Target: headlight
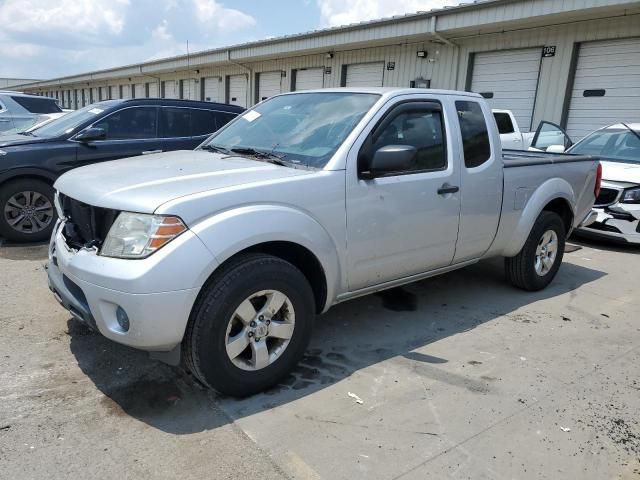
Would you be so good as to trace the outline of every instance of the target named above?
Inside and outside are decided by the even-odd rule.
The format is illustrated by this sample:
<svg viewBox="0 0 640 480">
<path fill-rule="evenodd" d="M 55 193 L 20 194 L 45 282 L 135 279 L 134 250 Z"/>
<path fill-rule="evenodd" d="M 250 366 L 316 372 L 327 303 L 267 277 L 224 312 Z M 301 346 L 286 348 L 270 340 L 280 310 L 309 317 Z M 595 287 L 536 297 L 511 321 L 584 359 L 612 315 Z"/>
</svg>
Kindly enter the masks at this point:
<svg viewBox="0 0 640 480">
<path fill-rule="evenodd" d="M 63 220 L 65 217 L 63 209 L 61 203 L 59 193 L 60 192 L 56 191 L 54 197 L 54 205 L 59 219 Z"/>
<path fill-rule="evenodd" d="M 121 258 L 145 258 L 188 229 L 178 217 L 122 212 L 118 216 L 109 231 L 100 252 L 102 256 Z"/>
<path fill-rule="evenodd" d="M 640 187 L 636 187 L 624 191 L 621 201 L 623 203 L 631 203 L 636 204 L 640 203 Z"/>
</svg>

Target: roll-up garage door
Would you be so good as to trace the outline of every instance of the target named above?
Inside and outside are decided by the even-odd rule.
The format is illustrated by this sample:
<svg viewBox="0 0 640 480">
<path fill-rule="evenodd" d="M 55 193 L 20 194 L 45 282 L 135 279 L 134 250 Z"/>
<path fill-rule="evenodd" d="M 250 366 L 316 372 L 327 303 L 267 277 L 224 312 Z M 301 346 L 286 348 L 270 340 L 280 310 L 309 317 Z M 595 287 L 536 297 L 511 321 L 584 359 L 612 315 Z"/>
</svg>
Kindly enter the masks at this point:
<svg viewBox="0 0 640 480">
<path fill-rule="evenodd" d="M 180 81 L 181 89 L 180 94 L 182 99 L 199 100 L 200 95 L 195 79 L 184 79 Z"/>
<path fill-rule="evenodd" d="M 229 96 L 228 103 L 230 104 L 237 105 L 243 107 L 247 107 L 247 80 L 245 75 L 234 75 L 229 77 Z"/>
<path fill-rule="evenodd" d="M 299 69 L 295 71 L 295 84 L 294 86 L 296 91 L 323 88 L 324 76 L 324 68 L 310 68 L 308 69 Z"/>
<path fill-rule="evenodd" d="M 143 84 L 135 84 L 134 87 L 134 94 L 135 98 L 144 98 L 146 97 L 145 92 L 145 85 Z"/>
<path fill-rule="evenodd" d="M 126 85 L 122 85 L 122 97 L 120 98 L 127 99 L 131 98 L 131 85 L 127 84 Z"/>
<path fill-rule="evenodd" d="M 280 71 L 275 72 L 263 72 L 258 74 L 258 96 L 257 101 L 263 101 L 270 97 L 281 93 L 281 87 L 282 75 Z"/>
<path fill-rule="evenodd" d="M 157 98 L 159 97 L 158 92 L 158 86 L 157 82 L 151 82 L 149 83 L 148 84 L 148 94 L 149 98 Z"/>
<path fill-rule="evenodd" d="M 163 84 L 164 89 L 163 87 L 162 97 L 165 98 L 177 98 L 176 85 L 175 81 L 164 81 Z"/>
<path fill-rule="evenodd" d="M 640 38 L 592 42 L 580 44 L 574 82 L 570 100 L 567 121 L 567 132 L 574 142 L 598 128 L 621 122 L 630 123 L 640 122 Z"/>
<path fill-rule="evenodd" d="M 381 87 L 383 83 L 384 62 L 377 62 L 375 63 L 355 64 L 346 66 L 346 73 L 345 86 L 350 87 Z"/>
<path fill-rule="evenodd" d="M 204 85 L 204 101 L 217 102 L 221 102 L 222 98 L 220 90 L 222 82 L 220 81 L 220 77 L 206 77 L 203 79 Z"/>
<path fill-rule="evenodd" d="M 492 52 L 476 53 L 474 57 L 471 86 L 472 92 L 481 93 L 486 98 L 491 108 L 512 110 L 519 126 L 522 131 L 530 131 L 535 104 L 542 52 L 540 48 L 509 50 Z"/>
<path fill-rule="evenodd" d="M 94 87 L 93 89 L 92 87 L 91 98 L 91 102 L 94 103 L 99 101 L 99 89 L 98 87 Z"/>
<path fill-rule="evenodd" d="M 108 87 L 100 87 L 100 95 L 99 99 L 101 100 L 105 100 L 108 99 Z"/>
</svg>

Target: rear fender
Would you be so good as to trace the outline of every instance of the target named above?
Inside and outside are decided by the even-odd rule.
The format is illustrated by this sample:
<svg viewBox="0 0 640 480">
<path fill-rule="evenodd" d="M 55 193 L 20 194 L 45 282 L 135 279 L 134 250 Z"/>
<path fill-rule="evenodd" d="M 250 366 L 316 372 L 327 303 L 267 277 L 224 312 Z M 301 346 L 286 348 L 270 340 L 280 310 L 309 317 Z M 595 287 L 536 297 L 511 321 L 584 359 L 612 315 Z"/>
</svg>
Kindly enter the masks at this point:
<svg viewBox="0 0 640 480">
<path fill-rule="evenodd" d="M 327 298 L 324 311 L 330 306 L 339 292 L 342 281 L 338 248 L 329 233 L 313 218 L 305 212 L 287 206 L 277 205 L 249 205 L 219 213 L 190 228 L 198 236 L 217 260 L 207 267 L 209 271 L 207 277 L 221 264 L 236 254 L 251 247 L 267 242 L 284 241 L 299 244 L 315 255 L 324 270 L 327 286 Z"/>
<path fill-rule="evenodd" d="M 539 186 L 532 194 L 526 204 L 511 237 L 506 243 L 502 255 L 509 257 L 517 255 L 523 247 L 536 220 L 545 207 L 551 202 L 559 198 L 566 200 L 572 211 L 572 213 L 575 217 L 575 195 L 571 186 L 565 179 L 555 177 L 548 180 Z"/>
</svg>

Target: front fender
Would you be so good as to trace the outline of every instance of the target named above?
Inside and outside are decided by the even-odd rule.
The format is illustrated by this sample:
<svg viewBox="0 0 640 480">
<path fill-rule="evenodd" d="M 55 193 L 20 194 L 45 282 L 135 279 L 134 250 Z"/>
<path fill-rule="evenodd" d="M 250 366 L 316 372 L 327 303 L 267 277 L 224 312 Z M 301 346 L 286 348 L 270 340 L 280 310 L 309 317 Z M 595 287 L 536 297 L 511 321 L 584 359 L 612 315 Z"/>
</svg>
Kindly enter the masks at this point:
<svg viewBox="0 0 640 480">
<path fill-rule="evenodd" d="M 192 231 L 199 237 L 217 261 L 208 266 L 209 270 L 207 277 L 221 264 L 237 253 L 259 244 L 276 241 L 285 241 L 299 244 L 314 254 L 324 270 L 327 286 L 327 296 L 325 311 L 333 302 L 341 285 L 341 271 L 337 245 L 324 227 L 308 214 L 288 206 L 276 205 L 248 205 L 219 213 L 191 227 Z"/>
<path fill-rule="evenodd" d="M 575 194 L 570 184 L 566 180 L 556 177 L 548 180 L 541 184 L 530 196 L 523 210 L 510 238 L 505 244 L 502 254 L 508 257 L 517 255 L 523 247 L 536 220 L 546 205 L 559 198 L 566 200 L 571 209 L 574 216 L 576 200 Z"/>
</svg>

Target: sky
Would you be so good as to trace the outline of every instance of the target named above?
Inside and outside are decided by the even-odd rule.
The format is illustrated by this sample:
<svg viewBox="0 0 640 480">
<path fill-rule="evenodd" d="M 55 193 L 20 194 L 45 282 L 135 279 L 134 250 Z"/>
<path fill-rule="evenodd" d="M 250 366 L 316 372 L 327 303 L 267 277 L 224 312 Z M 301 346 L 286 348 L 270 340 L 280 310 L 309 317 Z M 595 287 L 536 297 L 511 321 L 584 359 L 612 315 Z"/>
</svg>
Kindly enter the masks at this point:
<svg viewBox="0 0 640 480">
<path fill-rule="evenodd" d="M 187 53 L 187 48 L 193 52 L 378 18 L 439 8 L 443 6 L 457 4 L 460 0 L 162 0 L 0 0 L 0 77 L 48 79 Z"/>
</svg>

